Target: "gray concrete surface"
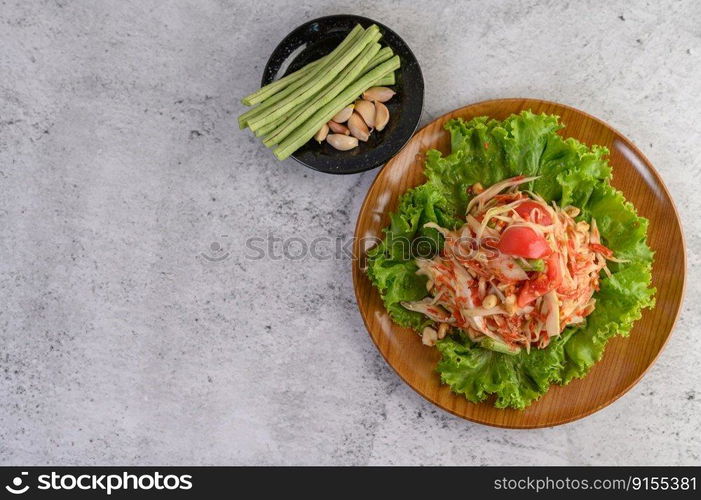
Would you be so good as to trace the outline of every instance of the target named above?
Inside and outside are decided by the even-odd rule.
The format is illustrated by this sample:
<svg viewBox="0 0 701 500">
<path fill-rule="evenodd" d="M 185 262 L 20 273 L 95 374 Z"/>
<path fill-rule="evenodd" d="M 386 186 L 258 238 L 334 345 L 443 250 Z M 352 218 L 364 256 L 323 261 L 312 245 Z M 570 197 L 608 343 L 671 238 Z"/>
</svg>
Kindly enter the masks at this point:
<svg viewBox="0 0 701 500">
<path fill-rule="evenodd" d="M 183 1 L 84 2 L 62 1 L 3 2 L 0 16 L 0 464 L 699 464 L 701 411 L 700 221 L 701 209 L 701 4 L 692 0 L 656 2 L 497 2 Z M 405 37 L 423 66 L 426 83 L 424 122 L 456 107 L 488 98 L 528 95 L 568 103 L 608 121 L 639 145 L 660 171 L 677 202 L 686 230 L 689 267 L 687 300 L 674 336 L 656 364 L 636 387 L 615 404 L 586 419 L 557 428 L 528 431 L 500 430 L 467 423 L 432 406 L 403 384 L 381 359 L 365 332 L 354 301 L 348 259 L 247 259 L 246 239 L 259 236 L 344 239 L 351 237 L 359 206 L 376 172 L 342 178 L 318 174 L 290 162 L 279 164 L 249 135 L 234 125 L 241 97 L 255 88 L 268 55 L 286 31 L 311 18 L 345 11 L 379 19 Z"/>
</svg>

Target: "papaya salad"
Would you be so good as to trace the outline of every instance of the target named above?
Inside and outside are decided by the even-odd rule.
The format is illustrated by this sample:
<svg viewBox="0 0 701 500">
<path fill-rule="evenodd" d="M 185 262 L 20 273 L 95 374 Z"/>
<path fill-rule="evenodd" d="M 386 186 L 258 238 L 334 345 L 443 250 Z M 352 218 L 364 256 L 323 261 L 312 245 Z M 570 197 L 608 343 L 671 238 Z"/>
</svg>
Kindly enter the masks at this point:
<svg viewBox="0 0 701 500">
<path fill-rule="evenodd" d="M 634 206 L 611 184 L 612 172 L 607 148 L 583 143 L 562 133 L 563 126 L 558 116 L 523 111 L 499 121 L 483 115 L 469 120 L 451 119 L 443 126 L 450 135 L 450 151 L 426 150 L 423 174 L 427 181 L 403 192 L 385 230 L 383 240 L 367 252 L 367 275 L 378 292 L 390 319 L 397 325 L 417 333 L 425 345 L 434 346 L 440 355 L 436 368 L 442 383 L 475 404 L 493 398 L 494 407 L 523 409 L 545 394 L 553 384 L 564 385 L 585 375 L 601 359 L 609 339 L 628 336 L 643 310 L 654 305 L 655 289 L 652 285 L 653 252 L 647 243 L 648 221 L 637 214 Z"/>
<path fill-rule="evenodd" d="M 443 248 L 434 258 L 416 258 L 417 274 L 427 277 L 426 285 L 429 295 L 418 301 L 404 301 L 400 304 L 408 310 L 422 313 L 433 321 L 435 325 L 426 327 L 421 332 L 423 344 L 434 345 L 453 328 L 461 330 L 474 342 L 486 348 L 508 354 L 516 354 L 522 349 L 544 348 L 568 326 L 581 324 L 596 308 L 595 292 L 599 290 L 599 277 L 602 270 L 610 276 L 606 261 L 625 262 L 615 258 L 611 250 L 603 245 L 595 219 L 576 221 L 581 209 L 570 205 L 561 207 L 554 202 L 549 204 L 537 194 L 518 188 L 538 178 L 519 176 L 501 181 L 485 189 L 478 183 L 472 185 L 464 224 L 452 231 L 433 222 L 425 223 L 424 228 L 432 228 L 443 234 Z"/>
</svg>

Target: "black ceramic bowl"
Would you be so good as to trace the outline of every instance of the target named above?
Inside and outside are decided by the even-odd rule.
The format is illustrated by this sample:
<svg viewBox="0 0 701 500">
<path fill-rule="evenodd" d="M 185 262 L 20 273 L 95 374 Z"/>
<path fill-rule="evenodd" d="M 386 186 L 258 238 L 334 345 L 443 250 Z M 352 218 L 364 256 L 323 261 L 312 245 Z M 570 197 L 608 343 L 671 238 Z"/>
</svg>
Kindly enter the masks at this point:
<svg viewBox="0 0 701 500">
<path fill-rule="evenodd" d="M 316 19 L 301 25 L 284 38 L 271 55 L 266 65 L 261 84 L 265 85 L 331 52 L 358 23 L 365 28 L 373 24 L 378 26 L 382 35 L 380 45 L 391 47 L 394 53 L 400 57 L 401 67 L 395 72 L 396 84 L 391 87 L 398 93 L 386 104 L 390 114 L 389 123 L 382 132 L 374 131 L 367 142 L 350 151 L 338 151 L 326 143 L 319 144 L 312 139 L 291 156 L 300 163 L 315 170 L 335 174 L 351 174 L 373 169 L 383 164 L 397 153 L 411 137 L 416 130 L 422 113 L 424 88 L 422 73 L 416 58 L 405 42 L 394 32 L 380 23 L 364 17 L 349 15 L 336 15 Z"/>
</svg>

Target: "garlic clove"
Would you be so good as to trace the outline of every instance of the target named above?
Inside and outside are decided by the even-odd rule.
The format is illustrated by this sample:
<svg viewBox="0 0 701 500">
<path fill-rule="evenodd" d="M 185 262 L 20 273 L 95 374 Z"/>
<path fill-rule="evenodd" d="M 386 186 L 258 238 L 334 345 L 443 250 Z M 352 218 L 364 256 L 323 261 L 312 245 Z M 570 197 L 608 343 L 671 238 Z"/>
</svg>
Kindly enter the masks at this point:
<svg viewBox="0 0 701 500">
<path fill-rule="evenodd" d="M 389 112 L 387 107 L 381 102 L 377 101 L 375 104 L 375 112 L 376 110 L 375 119 L 375 129 L 378 131 L 382 131 L 388 123 L 389 119 Z"/>
<path fill-rule="evenodd" d="M 375 106 L 372 102 L 365 100 L 360 99 L 355 102 L 355 110 L 363 119 L 368 127 L 372 130 L 375 126 L 375 117 L 376 113 Z"/>
<path fill-rule="evenodd" d="M 354 111 L 349 119 L 347 123 L 349 129 L 352 136 L 364 142 L 368 141 L 369 135 L 369 130 L 365 122 L 361 116 Z"/>
<path fill-rule="evenodd" d="M 326 138 L 329 132 L 329 126 L 326 124 L 324 124 L 315 135 L 314 138 L 318 143 L 322 143 Z"/>
<path fill-rule="evenodd" d="M 333 133 L 346 135 L 350 135 L 350 131 L 348 127 L 339 123 L 332 121 L 328 121 L 327 125 Z"/>
<path fill-rule="evenodd" d="M 434 329 L 430 327 L 425 327 L 422 332 L 422 343 L 427 346 L 435 346 L 436 342 L 438 339 L 438 332 Z"/>
<path fill-rule="evenodd" d="M 352 149 L 358 146 L 358 139 L 354 137 L 341 134 L 330 134 L 326 137 L 326 141 L 333 147 L 338 150 L 345 151 Z"/>
<path fill-rule="evenodd" d="M 332 118 L 332 121 L 338 123 L 345 123 L 350 117 L 355 106 L 351 104 L 340 111 Z"/>
<path fill-rule="evenodd" d="M 390 100 L 396 93 L 396 92 L 391 89 L 387 87 L 371 87 L 363 93 L 362 97 L 367 100 L 382 102 L 386 102 Z"/>
</svg>

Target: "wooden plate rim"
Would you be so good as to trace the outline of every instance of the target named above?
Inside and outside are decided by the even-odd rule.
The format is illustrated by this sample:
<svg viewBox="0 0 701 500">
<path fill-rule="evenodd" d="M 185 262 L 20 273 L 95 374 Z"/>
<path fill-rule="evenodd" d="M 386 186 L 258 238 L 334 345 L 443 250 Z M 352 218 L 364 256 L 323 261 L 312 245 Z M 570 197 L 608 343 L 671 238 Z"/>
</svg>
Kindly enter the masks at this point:
<svg viewBox="0 0 701 500">
<path fill-rule="evenodd" d="M 608 406 L 616 401 L 636 385 L 655 363 L 665 348 L 676 326 L 685 299 L 686 289 L 687 256 L 686 241 L 677 207 L 668 189 L 655 167 L 635 144 L 608 123 L 590 114 L 572 106 L 548 100 L 529 98 L 502 98 L 479 101 L 447 112 L 436 118 L 421 128 L 405 145 L 402 149 L 381 168 L 369 188 L 357 216 L 354 234 L 352 276 L 355 297 L 361 317 L 369 337 L 385 361 L 404 383 L 423 398 L 445 411 L 468 421 L 497 428 L 520 429 L 533 429 L 558 426 L 584 418 Z M 525 104 L 558 106 L 580 114 L 602 125 L 610 130 L 640 157 L 653 175 L 657 183 L 662 189 L 672 208 L 681 239 L 682 261 L 682 283 L 679 301 L 671 327 L 667 332 L 658 352 L 636 379 L 609 400 L 586 411 L 552 422 L 529 425 L 510 425 L 481 420 L 454 411 L 428 395 L 422 393 L 400 373 L 389 360 L 372 335 L 364 312 L 360 308 L 360 287 L 355 276 L 363 272 L 358 269 L 360 252 L 358 232 L 361 218 L 367 208 L 370 194 L 382 174 L 413 140 L 425 130 L 438 122 L 445 121 L 448 115 L 465 113 L 471 108 L 483 105 L 519 102 Z M 491 404 L 490 402 L 469 404 Z"/>
</svg>

